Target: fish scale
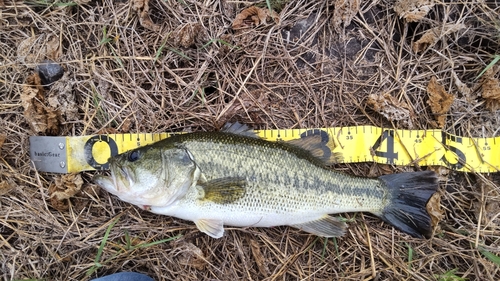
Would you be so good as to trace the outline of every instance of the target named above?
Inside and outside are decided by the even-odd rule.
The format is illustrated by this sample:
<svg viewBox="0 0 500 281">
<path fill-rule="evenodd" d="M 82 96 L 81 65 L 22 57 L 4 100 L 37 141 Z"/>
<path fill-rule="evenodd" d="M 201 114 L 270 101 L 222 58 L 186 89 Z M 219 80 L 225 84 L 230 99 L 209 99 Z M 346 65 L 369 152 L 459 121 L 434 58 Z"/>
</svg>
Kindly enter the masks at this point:
<svg viewBox="0 0 500 281">
<path fill-rule="evenodd" d="M 384 207 L 384 189 L 379 186 L 380 184 L 377 180 L 353 178 L 347 175 L 333 172 L 322 167 L 312 165 L 305 159 L 298 158 L 294 155 L 282 150 L 277 151 L 270 147 L 260 147 L 262 153 L 251 153 L 252 157 L 246 155 L 254 148 L 250 145 L 235 145 L 235 136 L 230 135 L 216 143 L 193 141 L 188 141 L 183 144 L 193 155 L 195 161 L 209 178 L 228 177 L 244 177 L 256 183 L 256 187 L 251 189 L 257 194 L 249 194 L 245 196 L 260 196 L 259 192 L 274 186 L 280 189 L 280 194 L 293 192 L 297 194 L 297 201 L 302 201 L 304 196 L 310 195 L 316 204 L 315 209 L 321 207 L 332 212 L 341 212 L 353 209 L 367 211 L 379 210 Z M 331 207 L 342 204 L 342 208 L 336 210 Z M 364 197 L 364 207 L 357 197 Z M 218 151 L 223 151 L 223 156 L 218 155 Z M 308 171 L 303 169 L 304 166 L 309 167 Z M 303 208 L 311 209 L 309 205 Z"/>
</svg>

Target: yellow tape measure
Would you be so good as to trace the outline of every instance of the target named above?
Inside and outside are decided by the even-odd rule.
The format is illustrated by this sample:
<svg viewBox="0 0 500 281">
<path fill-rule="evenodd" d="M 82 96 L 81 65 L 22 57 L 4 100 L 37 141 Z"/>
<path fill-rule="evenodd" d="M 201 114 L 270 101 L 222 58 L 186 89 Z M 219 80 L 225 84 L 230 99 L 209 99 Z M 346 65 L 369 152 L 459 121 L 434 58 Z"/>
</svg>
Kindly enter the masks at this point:
<svg viewBox="0 0 500 281">
<path fill-rule="evenodd" d="M 373 162 L 397 165 L 415 165 L 424 166 L 435 165 L 444 166 L 454 170 L 465 172 L 492 173 L 500 171 L 500 137 L 490 138 L 471 138 L 452 135 L 438 130 L 404 130 L 388 129 L 371 126 L 356 126 L 352 127 L 342 127 L 311 129 L 257 130 L 257 134 L 264 139 L 272 141 L 285 141 L 313 134 L 321 134 L 324 154 L 340 152 L 343 157 L 342 163 Z M 107 159 L 117 154 L 167 138 L 171 135 L 167 133 L 145 133 L 143 134 L 118 134 L 72 137 L 40 137 L 36 136 L 30 138 L 30 152 L 31 158 L 37 170 L 46 172 L 69 173 L 90 170 L 103 170 L 108 168 Z"/>
</svg>

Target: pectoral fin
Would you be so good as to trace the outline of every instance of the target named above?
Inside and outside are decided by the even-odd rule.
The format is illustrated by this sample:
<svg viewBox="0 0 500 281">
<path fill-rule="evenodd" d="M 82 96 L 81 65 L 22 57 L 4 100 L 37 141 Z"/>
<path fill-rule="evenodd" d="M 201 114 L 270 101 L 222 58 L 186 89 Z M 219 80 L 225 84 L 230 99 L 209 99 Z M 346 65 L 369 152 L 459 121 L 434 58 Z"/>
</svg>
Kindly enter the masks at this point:
<svg viewBox="0 0 500 281">
<path fill-rule="evenodd" d="M 326 215 L 319 219 L 312 221 L 300 224 L 292 225 L 293 227 L 298 228 L 309 233 L 324 237 L 337 237 L 342 236 L 345 232 L 346 224 L 338 219 L 330 216 Z"/>
<path fill-rule="evenodd" d="M 224 232 L 223 222 L 221 220 L 209 219 L 202 219 L 195 221 L 195 223 L 198 229 L 202 232 L 214 238 L 220 238 L 223 236 Z"/>
<path fill-rule="evenodd" d="M 208 200 L 218 204 L 228 204 L 236 201 L 244 196 L 246 192 L 246 180 L 241 178 L 230 177 L 224 178 L 211 180 L 200 184 L 203 189 L 204 193 L 202 200 Z"/>
</svg>

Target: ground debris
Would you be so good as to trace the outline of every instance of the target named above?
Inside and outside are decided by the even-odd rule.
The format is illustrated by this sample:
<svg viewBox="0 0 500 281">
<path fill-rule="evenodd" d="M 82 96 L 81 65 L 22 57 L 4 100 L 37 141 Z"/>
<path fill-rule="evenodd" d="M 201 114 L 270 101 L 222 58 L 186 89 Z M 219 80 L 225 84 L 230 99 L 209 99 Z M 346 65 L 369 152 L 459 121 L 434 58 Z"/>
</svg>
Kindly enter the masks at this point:
<svg viewBox="0 0 500 281">
<path fill-rule="evenodd" d="M 444 211 L 441 207 L 440 200 L 442 195 L 438 192 L 436 192 L 429 200 L 426 206 L 427 211 L 430 216 L 431 220 L 431 225 L 435 230 L 439 223 L 444 217 Z"/>
<path fill-rule="evenodd" d="M 161 28 L 155 24 L 154 24 L 149 15 L 149 0 L 131 0 L 133 10 L 137 11 L 139 17 L 139 21 L 142 26 L 150 30 L 155 31 L 157 31 Z"/>
<path fill-rule="evenodd" d="M 397 0 L 394 5 L 394 11 L 398 14 L 400 18 L 404 18 L 408 22 L 415 22 L 420 20 L 426 16 L 430 10 L 435 4 L 434 0 Z"/>
<path fill-rule="evenodd" d="M 467 27 L 463 24 L 443 24 L 445 25 L 432 28 L 426 31 L 420 39 L 413 43 L 412 48 L 415 53 L 417 53 L 425 50 L 437 43 L 441 39 L 448 34 L 456 32 Z"/>
<path fill-rule="evenodd" d="M 75 121 L 80 119 L 78 111 L 79 106 L 77 102 L 77 98 L 73 90 L 74 88 L 75 82 L 68 77 L 68 75 L 64 75 L 60 80 L 54 83 L 49 91 L 48 91 L 46 99 L 48 104 L 51 108 L 56 109 L 64 116 L 66 121 Z"/>
<path fill-rule="evenodd" d="M 44 102 L 45 98 L 44 93 L 45 92 L 41 84 L 40 77 L 35 73 L 27 78 L 26 84 L 22 86 L 21 97 L 21 103 L 24 109 L 24 115 L 33 131 L 37 133 L 47 133 L 51 135 L 56 135 L 59 131 L 59 126 L 61 119 L 60 112 L 56 109 L 45 106 Z"/>
<path fill-rule="evenodd" d="M 185 48 L 193 47 L 196 43 L 201 44 L 207 41 L 208 37 L 205 29 L 202 24 L 195 22 L 189 22 L 191 23 L 186 23 L 179 26 L 171 33 L 169 37 L 171 37 L 174 46 L 181 46 Z"/>
<path fill-rule="evenodd" d="M 32 36 L 25 39 L 20 42 L 17 47 L 17 54 L 20 61 L 27 64 L 40 62 L 45 59 L 50 59 L 55 61 L 59 58 L 61 54 L 60 41 L 58 37 L 44 34 L 37 36 Z"/>
<path fill-rule="evenodd" d="M 222 119 L 224 123 L 228 122 L 233 116 L 238 115 L 242 115 L 242 117 L 250 117 L 253 123 L 258 123 L 261 121 L 257 113 L 264 111 L 271 106 L 272 102 L 268 92 L 264 90 L 254 90 L 247 92 L 248 91 L 243 92 L 238 96 L 236 101 L 232 103 L 226 112 L 223 117 L 228 117 Z"/>
<path fill-rule="evenodd" d="M 235 30 L 248 28 L 257 26 L 261 24 L 266 24 L 268 17 L 272 19 L 277 25 L 280 20 L 279 15 L 274 11 L 270 11 L 266 8 L 261 8 L 256 6 L 252 6 L 243 10 L 238 14 L 236 16 L 231 27 Z"/>
<path fill-rule="evenodd" d="M 360 8 L 360 0 L 336 0 L 334 6 L 335 7 L 334 12 L 332 19 L 333 28 L 338 32 L 342 23 L 344 23 L 344 26 L 348 26 L 351 22 L 353 18 L 358 12 Z"/>
<path fill-rule="evenodd" d="M 68 200 L 76 195 L 81 189 L 83 184 L 83 180 L 79 174 L 74 173 L 55 177 L 55 182 L 50 185 L 48 190 L 51 204 L 55 209 L 63 211 L 69 209 L 69 204 Z"/>
<path fill-rule="evenodd" d="M 499 79 L 494 77 L 495 76 L 495 72 L 493 68 L 490 68 L 484 73 L 482 81 L 481 90 L 482 91 L 481 96 L 485 99 L 486 103 L 486 108 L 491 111 L 495 111 L 500 109 L 500 84 Z"/>
<path fill-rule="evenodd" d="M 271 273 L 265 259 L 265 258 L 262 254 L 259 243 L 256 241 L 252 239 L 250 239 L 250 244 L 253 258 L 256 263 L 260 273 L 267 278 Z"/>
<path fill-rule="evenodd" d="M 436 78 L 437 77 L 433 76 L 430 81 L 427 87 L 427 91 L 429 96 L 428 104 L 430 105 L 432 113 L 435 115 L 436 122 L 433 126 L 437 126 L 440 128 L 444 128 L 446 118 L 445 114 L 448 112 L 452 105 L 455 98 L 453 95 L 446 92 L 443 86 L 438 83 Z"/>
<path fill-rule="evenodd" d="M 6 194 L 11 191 L 13 187 L 12 184 L 5 180 L 1 180 L 0 183 L 0 196 L 2 196 Z"/>
<path fill-rule="evenodd" d="M 38 74 L 40 76 L 41 82 L 43 86 L 50 87 L 53 83 L 57 81 L 62 77 L 64 73 L 64 69 L 58 64 L 50 60 L 44 60 L 43 62 L 36 66 L 35 70 Z"/>
<path fill-rule="evenodd" d="M 471 95 L 470 95 L 472 91 L 471 90 L 467 85 L 460 80 L 455 71 L 452 70 L 452 75 L 455 85 L 457 88 L 459 93 L 463 95 L 469 103 L 472 103 L 473 101 Z"/>
<path fill-rule="evenodd" d="M 178 256 L 178 261 L 180 264 L 193 267 L 199 270 L 204 270 L 208 263 L 208 262 L 201 249 L 195 245 L 189 242 L 181 241 L 175 244 L 175 251 L 174 256 Z"/>
<path fill-rule="evenodd" d="M 390 121 L 401 121 L 406 127 L 411 128 L 413 127 L 412 116 L 414 115 L 411 108 L 408 104 L 399 101 L 388 93 L 381 94 L 383 95 L 375 94 L 370 94 L 368 97 L 367 103 L 371 108 L 377 112 L 382 115 Z"/>
<path fill-rule="evenodd" d="M 478 178 L 478 182 L 476 186 L 476 189 L 478 193 L 476 196 L 477 201 L 474 204 L 474 212 L 476 219 L 481 221 L 481 226 L 493 229 L 498 229 L 500 226 L 500 218 L 499 214 L 500 206 L 500 194 L 499 187 L 495 186 L 494 182 L 486 179 L 482 179 Z"/>
<path fill-rule="evenodd" d="M 1 151 L 1 149 L 7 137 L 7 135 L 2 133 L 0 133 L 0 157 L 2 156 Z"/>
</svg>

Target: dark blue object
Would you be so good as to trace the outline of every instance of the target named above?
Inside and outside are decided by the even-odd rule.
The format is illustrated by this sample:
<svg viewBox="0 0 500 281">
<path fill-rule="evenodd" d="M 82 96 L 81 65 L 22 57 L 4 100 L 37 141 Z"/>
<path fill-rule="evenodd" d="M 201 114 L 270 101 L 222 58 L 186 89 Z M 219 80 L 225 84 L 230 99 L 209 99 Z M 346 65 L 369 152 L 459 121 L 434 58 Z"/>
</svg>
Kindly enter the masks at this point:
<svg viewBox="0 0 500 281">
<path fill-rule="evenodd" d="M 49 60 L 44 60 L 42 63 L 37 66 L 35 70 L 38 74 L 41 80 L 42 85 L 46 87 L 48 87 L 62 77 L 64 73 L 64 69 L 58 64 Z"/>
<path fill-rule="evenodd" d="M 93 279 L 90 281 L 154 281 L 152 278 L 144 274 L 133 272 L 118 272 L 120 273 L 116 273 L 98 278 L 97 279 Z"/>
</svg>

